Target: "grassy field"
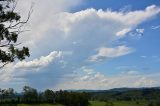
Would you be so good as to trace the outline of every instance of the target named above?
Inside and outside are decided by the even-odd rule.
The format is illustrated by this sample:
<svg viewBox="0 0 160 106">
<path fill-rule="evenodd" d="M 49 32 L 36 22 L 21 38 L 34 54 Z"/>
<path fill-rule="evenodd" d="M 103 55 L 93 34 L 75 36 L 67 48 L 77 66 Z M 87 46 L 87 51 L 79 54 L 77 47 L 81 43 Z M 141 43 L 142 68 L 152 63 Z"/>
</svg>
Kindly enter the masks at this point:
<svg viewBox="0 0 160 106">
<path fill-rule="evenodd" d="M 91 103 L 91 106 L 105 106 L 107 104 L 105 102 L 93 101 L 89 102 Z"/>
<path fill-rule="evenodd" d="M 139 104 L 136 104 L 136 102 L 132 102 L 122 101 L 120 102 L 113 102 L 114 106 L 147 106 L 144 102 Z M 95 101 L 91 101 L 90 103 L 91 105 L 89 106 L 106 106 L 106 103 L 105 102 Z M 58 105 L 44 104 L 39 104 L 35 105 L 37 104 L 32 105 L 22 104 L 17 105 L 20 106 L 64 106 L 62 105 Z"/>
<path fill-rule="evenodd" d="M 121 102 L 113 102 L 114 106 L 146 106 L 146 104 L 144 103 L 136 104 L 136 102 L 129 102 L 123 101 Z M 104 102 L 94 101 L 89 102 L 91 103 L 91 106 L 106 106 L 106 103 Z"/>
</svg>

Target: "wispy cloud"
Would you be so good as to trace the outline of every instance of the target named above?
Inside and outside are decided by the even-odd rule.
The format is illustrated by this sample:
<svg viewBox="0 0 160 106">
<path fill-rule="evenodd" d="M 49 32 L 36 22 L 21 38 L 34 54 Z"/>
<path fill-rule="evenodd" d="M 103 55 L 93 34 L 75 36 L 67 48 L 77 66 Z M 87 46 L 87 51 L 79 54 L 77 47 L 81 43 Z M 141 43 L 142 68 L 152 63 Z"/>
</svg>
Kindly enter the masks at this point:
<svg viewBox="0 0 160 106">
<path fill-rule="evenodd" d="M 136 29 L 136 32 L 140 34 L 143 34 L 144 33 L 144 29 Z"/>
<path fill-rule="evenodd" d="M 134 49 L 124 46 L 119 46 L 115 48 L 109 48 L 103 47 L 97 50 L 99 52 L 97 54 L 90 57 L 89 60 L 89 61 L 93 61 L 94 62 L 103 60 L 107 58 L 113 58 L 123 56 L 131 53 L 135 50 Z"/>
<path fill-rule="evenodd" d="M 155 30 L 160 28 L 160 25 L 156 25 L 158 26 L 153 26 L 150 28 Z"/>
<path fill-rule="evenodd" d="M 143 56 L 145 55 L 139 57 L 143 58 L 147 58 L 147 56 Z"/>
</svg>

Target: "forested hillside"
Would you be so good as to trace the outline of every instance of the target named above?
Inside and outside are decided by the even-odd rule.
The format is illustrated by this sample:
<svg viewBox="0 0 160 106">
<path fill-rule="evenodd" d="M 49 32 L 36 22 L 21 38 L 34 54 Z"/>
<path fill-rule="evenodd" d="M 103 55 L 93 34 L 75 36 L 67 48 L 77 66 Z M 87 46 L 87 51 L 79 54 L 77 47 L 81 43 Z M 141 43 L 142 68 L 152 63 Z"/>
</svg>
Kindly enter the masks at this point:
<svg viewBox="0 0 160 106">
<path fill-rule="evenodd" d="M 135 100 L 139 101 L 142 100 L 153 101 L 158 100 L 156 101 L 160 100 L 160 89 L 158 88 L 142 88 L 138 89 L 138 88 L 136 89 L 132 88 L 128 89 L 130 88 L 126 89 L 128 88 L 122 88 L 120 89 L 116 89 L 100 91 L 91 92 L 90 95 L 91 93 L 91 99 L 94 100 L 118 100 L 123 101 L 121 100 L 128 101 L 137 101 Z"/>
</svg>

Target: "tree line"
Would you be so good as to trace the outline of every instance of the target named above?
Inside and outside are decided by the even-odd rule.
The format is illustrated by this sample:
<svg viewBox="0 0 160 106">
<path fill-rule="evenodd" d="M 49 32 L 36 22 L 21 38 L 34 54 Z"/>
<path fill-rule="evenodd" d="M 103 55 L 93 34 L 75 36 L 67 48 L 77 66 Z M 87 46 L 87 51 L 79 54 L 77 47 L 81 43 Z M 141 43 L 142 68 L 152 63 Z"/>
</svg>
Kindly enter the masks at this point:
<svg viewBox="0 0 160 106">
<path fill-rule="evenodd" d="M 48 89 L 42 92 L 39 92 L 34 88 L 28 86 L 24 86 L 23 89 L 24 90 L 20 93 L 16 93 L 14 89 L 13 88 L 5 89 L 0 89 L 0 105 L 4 105 L 4 104 L 8 106 L 9 104 L 13 106 L 16 106 L 16 104 L 37 104 L 44 103 L 57 104 L 61 104 L 67 106 L 88 106 L 89 104 L 89 94 L 84 92 L 72 92 L 60 90 L 61 91 L 56 91 L 50 90 Z"/>
</svg>

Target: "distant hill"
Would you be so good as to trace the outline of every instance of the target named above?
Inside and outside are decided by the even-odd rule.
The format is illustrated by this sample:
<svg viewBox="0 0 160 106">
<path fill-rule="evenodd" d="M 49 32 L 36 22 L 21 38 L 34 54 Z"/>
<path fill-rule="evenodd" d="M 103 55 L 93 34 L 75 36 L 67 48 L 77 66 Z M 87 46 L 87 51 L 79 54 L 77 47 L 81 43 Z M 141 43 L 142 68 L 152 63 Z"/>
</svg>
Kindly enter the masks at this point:
<svg viewBox="0 0 160 106">
<path fill-rule="evenodd" d="M 160 100 L 160 87 L 154 87 L 150 88 L 116 88 L 108 90 L 71 90 L 69 91 L 76 92 L 86 92 L 90 94 L 91 95 L 91 99 L 96 100 L 123 100 L 127 101 L 136 100 Z"/>
<path fill-rule="evenodd" d="M 125 100 L 129 101 L 134 100 L 160 100 L 160 88 L 158 87 L 154 87 L 156 88 L 118 88 L 104 91 L 92 92 L 90 94 L 92 99 L 107 100 Z"/>
<path fill-rule="evenodd" d="M 95 92 L 107 92 L 110 91 L 108 92 L 115 91 L 121 92 L 133 90 L 137 90 L 150 89 L 160 89 L 160 87 L 152 87 L 148 88 L 150 87 L 146 88 L 148 87 L 138 88 L 129 88 L 123 87 L 125 88 L 115 88 L 107 90 L 89 90 L 85 89 L 77 90 L 67 90 L 65 91 L 74 92 L 86 92 L 90 93 Z"/>
</svg>

